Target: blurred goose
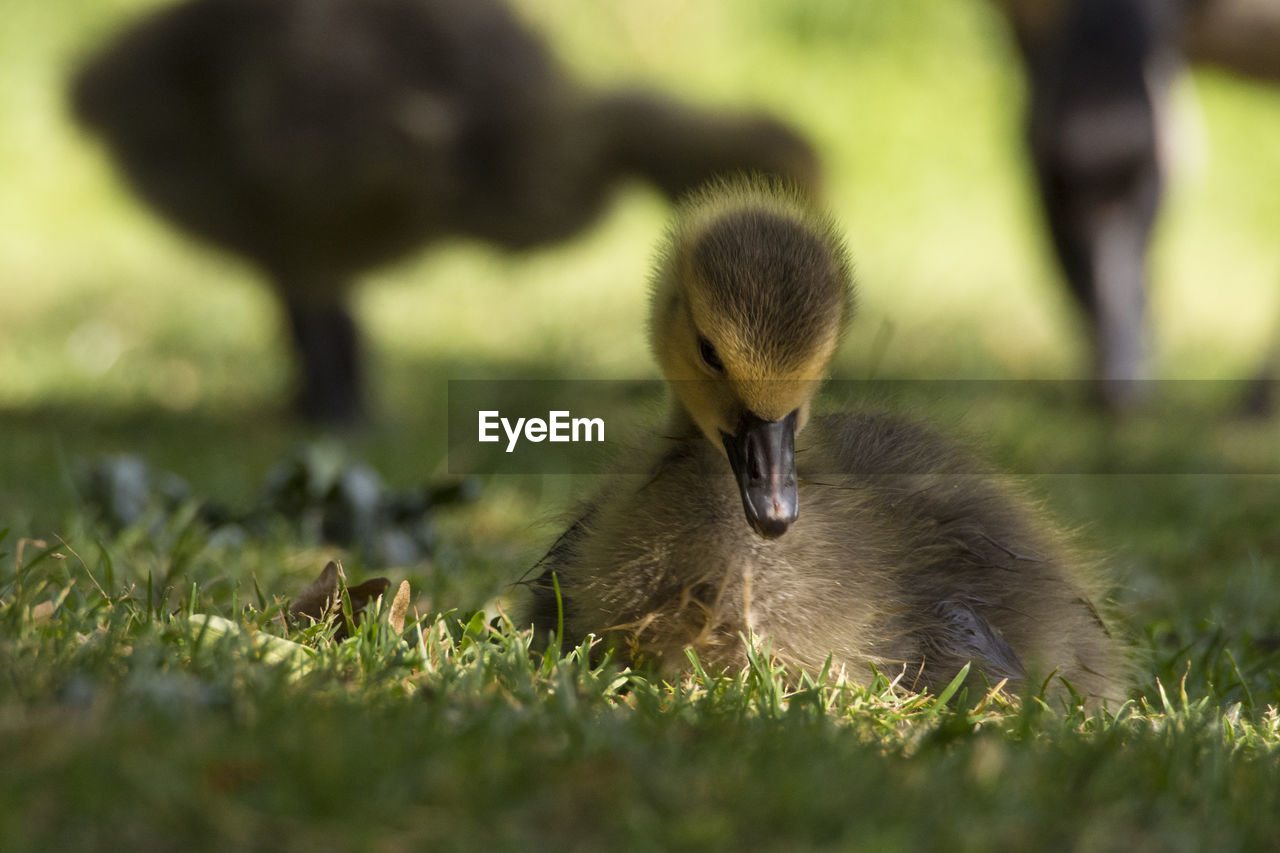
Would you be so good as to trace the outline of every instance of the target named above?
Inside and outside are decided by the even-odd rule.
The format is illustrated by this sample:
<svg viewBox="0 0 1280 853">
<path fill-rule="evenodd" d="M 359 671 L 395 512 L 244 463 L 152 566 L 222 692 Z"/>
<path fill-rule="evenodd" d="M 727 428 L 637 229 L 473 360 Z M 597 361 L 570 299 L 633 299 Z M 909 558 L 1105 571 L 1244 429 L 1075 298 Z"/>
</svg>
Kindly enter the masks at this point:
<svg viewBox="0 0 1280 853">
<path fill-rule="evenodd" d="M 190 0 L 149 16 L 122 33 L 84 63 L 72 82 L 72 108 L 81 122 L 100 135 L 134 189 L 169 220 L 200 237 L 245 256 L 265 271 L 283 301 L 301 362 L 301 407 L 313 418 L 354 419 L 362 413 L 357 338 L 346 297 L 353 276 L 445 236 L 461 236 L 516 249 L 564 240 L 597 219 L 615 186 L 626 177 L 642 178 L 672 197 L 718 173 L 757 170 L 816 185 L 818 164 L 810 145 L 783 124 L 763 113 L 696 110 L 641 91 L 594 92 L 566 76 L 542 42 L 495 0 Z"/>
<path fill-rule="evenodd" d="M 653 281 L 651 347 L 675 395 L 667 436 L 648 450 L 649 476 L 620 480 L 595 498 L 539 564 L 529 619 L 544 639 L 562 623 L 564 640 L 575 644 L 596 633 L 627 662 L 646 660 L 678 671 L 690 647 L 707 668 L 737 668 L 746 662 L 740 633 L 769 637 L 777 657 L 793 667 L 817 673 L 829 658 L 853 680 L 869 680 L 870 664 L 918 689 L 944 687 L 968 661 L 991 682 L 1060 675 L 1089 697 L 1123 696 L 1125 655 L 1098 613 L 1102 589 L 1031 502 L 960 449 L 923 426 L 891 415 L 860 412 L 811 418 L 812 397 L 837 348 L 852 306 L 851 267 L 833 223 L 791 192 L 758 181 L 723 183 L 694 196 L 679 210 Z"/>
<path fill-rule="evenodd" d="M 1165 151 L 1168 147 L 1171 91 L 1181 63 L 1177 46 L 1185 14 L 1185 3 L 1166 0 L 1066 0 L 1034 7 L 1035 25 L 1015 16 L 1016 29 L 1027 65 L 1030 90 L 1028 137 L 1049 232 L 1067 283 L 1089 322 L 1099 398 L 1112 411 L 1132 408 L 1142 397 L 1141 380 L 1148 378 L 1146 304 L 1148 248 L 1163 192 Z"/>
</svg>

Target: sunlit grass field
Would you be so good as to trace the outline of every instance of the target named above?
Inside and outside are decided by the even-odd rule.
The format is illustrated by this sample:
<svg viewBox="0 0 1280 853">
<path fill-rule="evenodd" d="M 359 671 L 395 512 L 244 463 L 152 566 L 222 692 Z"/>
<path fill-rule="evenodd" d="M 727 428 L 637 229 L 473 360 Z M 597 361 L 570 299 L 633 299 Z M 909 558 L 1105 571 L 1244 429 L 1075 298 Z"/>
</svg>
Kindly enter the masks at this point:
<svg viewBox="0 0 1280 853">
<path fill-rule="evenodd" d="M 1022 81 L 1003 22 L 981 0 L 706 0 L 522 0 L 517 7 L 589 81 L 644 81 L 701 103 L 765 104 L 805 131 L 824 153 L 830 207 L 846 228 L 859 279 L 859 313 L 837 364 L 842 379 L 1019 380 L 1025 392 L 970 411 L 929 400 L 928 385 L 903 405 L 960 432 L 1026 481 L 1110 568 L 1141 672 L 1131 705 L 1098 715 L 970 694 L 944 702 L 825 681 L 791 688 L 762 655 L 746 673 L 674 683 L 528 652 L 513 585 L 546 549 L 586 485 L 576 477 L 488 476 L 474 502 L 441 509 L 431 557 L 382 567 L 279 523 L 229 541 L 187 506 L 115 531 L 88 504 L 84 470 L 106 454 L 130 454 L 186 480 L 193 495 L 244 509 L 258 501 L 270 467 L 317 434 L 287 419 L 290 367 L 273 299 L 250 267 L 180 236 L 130 197 L 95 144 L 67 121 L 62 85 L 76 58 L 152 1 L 13 0 L 0 30 L 0 532 L 0 849 L 455 849 L 491 846 L 508 849 L 989 848 L 1263 849 L 1280 834 L 1280 421 L 1236 418 L 1233 394 L 1280 338 L 1280 91 L 1200 71 L 1180 97 L 1171 184 L 1153 259 L 1156 371 L 1166 382 L 1149 412 L 1113 425 L 1046 382 L 1085 375 L 1083 333 L 1047 251 L 1021 145 Z M 644 329 L 647 268 L 668 209 L 654 192 L 628 186 L 598 226 L 564 246 L 517 256 L 451 243 L 368 277 L 357 304 L 369 341 L 376 424 L 332 441 L 399 490 L 445 477 L 448 379 L 651 379 Z M 333 556 L 355 583 L 375 573 L 410 582 L 419 626 L 400 637 L 372 618 L 343 644 L 283 626 L 278 614 Z M 245 627 L 224 636 L 202 632 L 195 613 L 225 616 Z M 283 664 L 264 651 L 260 634 L 291 638 Z"/>
</svg>

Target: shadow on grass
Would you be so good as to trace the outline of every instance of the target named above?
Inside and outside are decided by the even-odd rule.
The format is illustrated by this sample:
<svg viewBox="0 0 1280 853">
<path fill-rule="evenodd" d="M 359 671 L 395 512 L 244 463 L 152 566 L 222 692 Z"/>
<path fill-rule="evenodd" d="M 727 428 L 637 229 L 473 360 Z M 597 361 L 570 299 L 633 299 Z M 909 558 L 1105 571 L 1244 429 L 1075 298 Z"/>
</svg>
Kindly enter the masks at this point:
<svg viewBox="0 0 1280 853">
<path fill-rule="evenodd" d="M 366 426 L 333 430 L 302 423 L 291 416 L 286 401 L 261 394 L 243 403 L 223 405 L 221 400 L 204 398 L 186 411 L 175 411 L 151 402 L 129 406 L 87 398 L 0 409 L 0 526 L 44 528 L 57 523 L 79 507 L 78 469 L 88 461 L 105 455 L 134 454 L 154 468 L 178 474 L 199 492 L 220 500 L 239 502 L 259 488 L 266 470 L 299 444 L 323 439 L 335 442 L 379 470 L 392 486 L 422 483 L 445 472 L 448 378 L 453 376 L 565 378 L 556 365 L 418 360 L 387 365 L 373 384 L 374 415 Z"/>
<path fill-rule="evenodd" d="M 570 374 L 565 364 L 546 360 L 506 361 L 452 358 L 385 359 L 369 384 L 373 419 L 357 429 L 327 430 L 292 419 L 285 402 L 262 391 L 232 404 L 207 396 L 183 412 L 152 403 L 131 406 L 85 398 L 0 410 L 0 517 L 50 523 L 77 504 L 77 466 L 102 455 L 135 454 L 157 469 L 172 471 L 212 498 L 232 501 L 258 487 L 266 470 L 298 444 L 323 439 L 334 441 L 381 472 L 392 487 L 422 483 L 449 473 L 449 429 L 474 423 L 472 411 L 449 413 L 450 383 L 454 382 L 455 408 L 485 396 L 459 393 L 458 380 L 488 380 L 504 404 L 528 414 L 560 405 L 544 396 L 570 388 L 574 401 L 586 400 L 610 411 L 626 411 L 640 438 L 659 425 L 664 405 L 659 383 L 602 381 Z M 818 411 L 865 409 L 893 412 L 928 421 L 1013 475 L 1227 477 L 1280 475 L 1280 449 L 1275 421 L 1238 418 L 1231 408 L 1245 384 L 1213 381 L 1152 382 L 1146 405 L 1124 421 L 1104 417 L 1089 406 L 1090 383 L 1063 381 L 843 380 L 828 382 L 818 402 Z M 1164 518 L 1174 509 L 1157 500 Z"/>
</svg>

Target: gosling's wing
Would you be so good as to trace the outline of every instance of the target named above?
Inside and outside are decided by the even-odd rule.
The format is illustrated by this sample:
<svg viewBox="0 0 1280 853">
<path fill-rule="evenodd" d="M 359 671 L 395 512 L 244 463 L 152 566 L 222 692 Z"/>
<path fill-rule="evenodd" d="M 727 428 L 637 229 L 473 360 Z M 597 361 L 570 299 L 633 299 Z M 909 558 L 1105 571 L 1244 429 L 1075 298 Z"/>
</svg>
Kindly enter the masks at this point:
<svg viewBox="0 0 1280 853">
<path fill-rule="evenodd" d="M 937 602 L 935 613 L 940 623 L 940 629 L 930 644 L 944 656 L 954 659 L 961 664 L 969 661 L 992 682 L 1004 679 L 1021 680 L 1026 677 L 1025 668 L 1016 653 L 994 629 L 985 617 L 971 602 L 960 599 L 949 599 Z"/>
<path fill-rule="evenodd" d="M 529 570 L 528 574 L 538 573 L 536 577 L 522 579 L 521 583 L 532 592 L 532 603 L 529 609 L 529 619 L 538 635 L 545 638 L 547 634 L 568 621 L 572 610 L 572 601 L 567 595 L 567 585 L 560 584 L 558 580 L 566 570 L 577 562 L 578 549 L 597 510 L 595 505 L 587 507 L 571 525 L 557 539 L 546 554 Z"/>
</svg>

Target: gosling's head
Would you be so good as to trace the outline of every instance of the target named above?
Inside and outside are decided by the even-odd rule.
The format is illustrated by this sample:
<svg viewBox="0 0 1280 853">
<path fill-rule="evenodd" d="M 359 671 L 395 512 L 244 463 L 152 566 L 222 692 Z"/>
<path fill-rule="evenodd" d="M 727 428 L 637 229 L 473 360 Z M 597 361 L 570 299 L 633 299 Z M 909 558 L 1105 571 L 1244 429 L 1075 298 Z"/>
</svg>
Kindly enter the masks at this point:
<svg viewBox="0 0 1280 853">
<path fill-rule="evenodd" d="M 707 439 L 724 452 L 737 478 L 748 522 L 764 538 L 782 536 L 799 514 L 793 439 L 808 421 L 811 399 L 838 346 L 852 308 L 852 275 L 846 251 L 831 219 L 813 209 L 799 194 L 773 182 L 746 179 L 714 185 L 695 194 L 681 206 L 667 239 L 653 285 L 650 332 L 652 349 L 680 404 Z"/>
</svg>

